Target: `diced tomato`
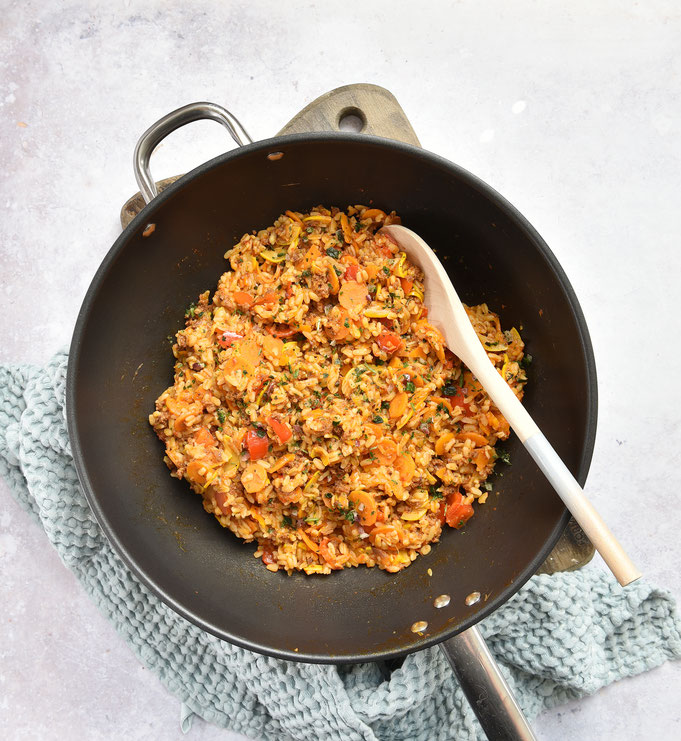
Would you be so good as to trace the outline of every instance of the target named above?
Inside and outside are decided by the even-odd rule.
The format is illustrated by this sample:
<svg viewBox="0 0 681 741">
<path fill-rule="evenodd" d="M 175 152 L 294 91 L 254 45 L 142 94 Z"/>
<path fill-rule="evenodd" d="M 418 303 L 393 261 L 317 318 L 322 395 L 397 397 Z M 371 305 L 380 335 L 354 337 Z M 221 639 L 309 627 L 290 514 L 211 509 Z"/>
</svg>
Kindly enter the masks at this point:
<svg viewBox="0 0 681 741">
<path fill-rule="evenodd" d="M 345 280 L 356 281 L 359 270 L 359 266 L 357 265 L 351 264 L 346 267 L 345 274 Z"/>
<path fill-rule="evenodd" d="M 217 339 L 219 345 L 223 348 L 229 348 L 236 340 L 243 339 L 243 335 L 228 330 L 219 335 Z"/>
<path fill-rule="evenodd" d="M 445 518 L 448 525 L 454 528 L 459 529 L 473 516 L 474 512 L 472 505 L 463 503 L 463 496 L 458 491 L 448 496 Z"/>
<path fill-rule="evenodd" d="M 260 459 L 267 455 L 269 447 L 269 443 L 263 429 L 261 434 L 256 429 L 250 428 L 246 435 L 245 441 L 249 456 L 252 461 Z"/>
<path fill-rule="evenodd" d="M 269 565 L 276 563 L 276 559 L 274 557 L 271 547 L 262 546 L 263 553 L 262 560 L 264 564 Z"/>
<path fill-rule="evenodd" d="M 380 349 L 389 354 L 393 354 L 399 350 L 400 350 L 403 344 L 399 336 L 392 332 L 382 332 L 377 339 L 377 343 Z"/>
<path fill-rule="evenodd" d="M 292 437 L 292 432 L 288 425 L 279 421 L 273 417 L 269 417 L 267 421 L 270 426 L 279 439 L 282 444 L 287 442 Z"/>
<path fill-rule="evenodd" d="M 466 414 L 470 412 L 470 405 L 464 401 L 468 393 L 467 387 L 458 387 L 456 393 L 452 395 L 453 394 L 442 393 L 447 398 L 449 398 L 452 408 L 458 406 L 462 408 Z"/>
</svg>

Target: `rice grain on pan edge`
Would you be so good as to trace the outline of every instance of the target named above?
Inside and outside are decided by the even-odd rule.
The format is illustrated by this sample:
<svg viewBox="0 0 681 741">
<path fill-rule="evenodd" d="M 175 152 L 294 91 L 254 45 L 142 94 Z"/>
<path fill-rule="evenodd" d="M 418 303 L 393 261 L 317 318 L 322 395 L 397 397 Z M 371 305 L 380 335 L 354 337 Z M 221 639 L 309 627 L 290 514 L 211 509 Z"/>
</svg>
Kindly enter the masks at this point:
<svg viewBox="0 0 681 741">
<path fill-rule="evenodd" d="M 150 422 L 165 446 L 165 460 L 175 478 L 184 478 L 203 499 L 203 507 L 240 538 L 258 543 L 255 553 L 271 571 L 322 573 L 362 564 L 396 572 L 428 553 L 445 525 L 460 529 L 488 497 L 487 480 L 498 458 L 494 444 L 509 437 L 509 425 L 462 362 L 444 347 L 442 335 L 429 324 L 423 300 L 423 275 L 388 236 L 376 231 L 400 219 L 379 209 L 353 205 L 344 212 L 319 206 L 307 214 L 287 211 L 269 228 L 245 236 L 226 255 L 232 268 L 222 275 L 212 301 L 207 291 L 187 310 L 186 327 L 176 335 L 174 384 L 158 397 Z M 489 357 L 520 399 L 527 379 L 522 364 L 524 345 L 517 330 L 502 331 L 498 316 L 483 304 L 465 308 Z"/>
</svg>

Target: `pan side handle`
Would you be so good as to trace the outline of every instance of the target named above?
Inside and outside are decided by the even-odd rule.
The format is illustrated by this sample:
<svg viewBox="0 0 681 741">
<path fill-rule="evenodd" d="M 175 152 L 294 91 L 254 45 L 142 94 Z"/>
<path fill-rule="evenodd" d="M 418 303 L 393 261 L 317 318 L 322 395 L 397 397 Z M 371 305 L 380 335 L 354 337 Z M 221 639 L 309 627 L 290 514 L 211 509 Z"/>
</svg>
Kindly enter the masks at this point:
<svg viewBox="0 0 681 741">
<path fill-rule="evenodd" d="M 487 737 L 492 741 L 536 741 L 536 737 L 490 652 L 478 628 L 474 626 L 441 643 L 440 646 L 452 668 L 468 701 L 476 715 Z"/>
<path fill-rule="evenodd" d="M 236 117 L 223 107 L 209 102 L 199 102 L 189 104 L 175 110 L 158 120 L 144 132 L 137 143 L 134 154 L 133 165 L 136 180 L 146 204 L 158 195 L 158 190 L 155 182 L 151 174 L 149 165 L 151 155 L 160 142 L 171 133 L 184 125 L 198 120 L 207 119 L 216 121 L 225 127 L 237 145 L 242 146 L 253 141 Z"/>
</svg>

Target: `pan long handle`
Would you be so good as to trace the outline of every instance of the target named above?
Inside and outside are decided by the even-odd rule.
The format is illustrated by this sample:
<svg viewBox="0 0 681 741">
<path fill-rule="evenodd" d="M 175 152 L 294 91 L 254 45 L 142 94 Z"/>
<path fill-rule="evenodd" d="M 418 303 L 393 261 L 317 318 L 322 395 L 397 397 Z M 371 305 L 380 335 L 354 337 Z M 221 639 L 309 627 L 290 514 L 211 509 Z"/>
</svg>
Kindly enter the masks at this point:
<svg viewBox="0 0 681 741">
<path fill-rule="evenodd" d="M 253 141 L 236 117 L 224 108 L 216 104 L 208 102 L 198 102 L 186 105 L 168 114 L 149 127 L 140 138 L 135 148 L 133 164 L 136 180 L 144 200 L 148 204 L 158 193 L 156 184 L 151 174 L 149 164 L 151 155 L 160 142 L 173 131 L 187 124 L 198 120 L 207 119 L 216 121 L 225 127 L 235 142 L 240 146 Z"/>
<path fill-rule="evenodd" d="M 478 628 L 474 626 L 440 644 L 442 649 L 454 672 L 468 701 L 476 715 L 485 733 L 490 741 L 537 741 L 535 736 L 489 650 Z"/>
</svg>

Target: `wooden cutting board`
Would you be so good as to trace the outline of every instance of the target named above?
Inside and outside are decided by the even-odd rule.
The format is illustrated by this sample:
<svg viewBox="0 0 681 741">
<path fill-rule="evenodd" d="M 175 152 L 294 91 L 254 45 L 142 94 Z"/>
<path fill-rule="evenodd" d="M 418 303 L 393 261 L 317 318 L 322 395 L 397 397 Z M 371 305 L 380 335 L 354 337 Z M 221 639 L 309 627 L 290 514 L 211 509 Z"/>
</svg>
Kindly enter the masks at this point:
<svg viewBox="0 0 681 741">
<path fill-rule="evenodd" d="M 379 86 L 361 83 L 340 87 L 320 96 L 301 111 L 278 132 L 277 136 L 314 131 L 337 131 L 341 129 L 360 130 L 365 133 L 401 141 L 416 146 L 420 143 L 407 117 L 395 98 L 390 92 Z M 579 525 L 571 518 L 558 543 L 537 573 L 551 573 L 578 569 L 590 561 L 594 553 L 594 548 Z M 121 212 L 121 223 L 124 229 L 144 206 L 143 197 L 138 193 L 127 201 Z M 157 182 L 159 192 L 182 176 L 176 176 Z"/>
</svg>

